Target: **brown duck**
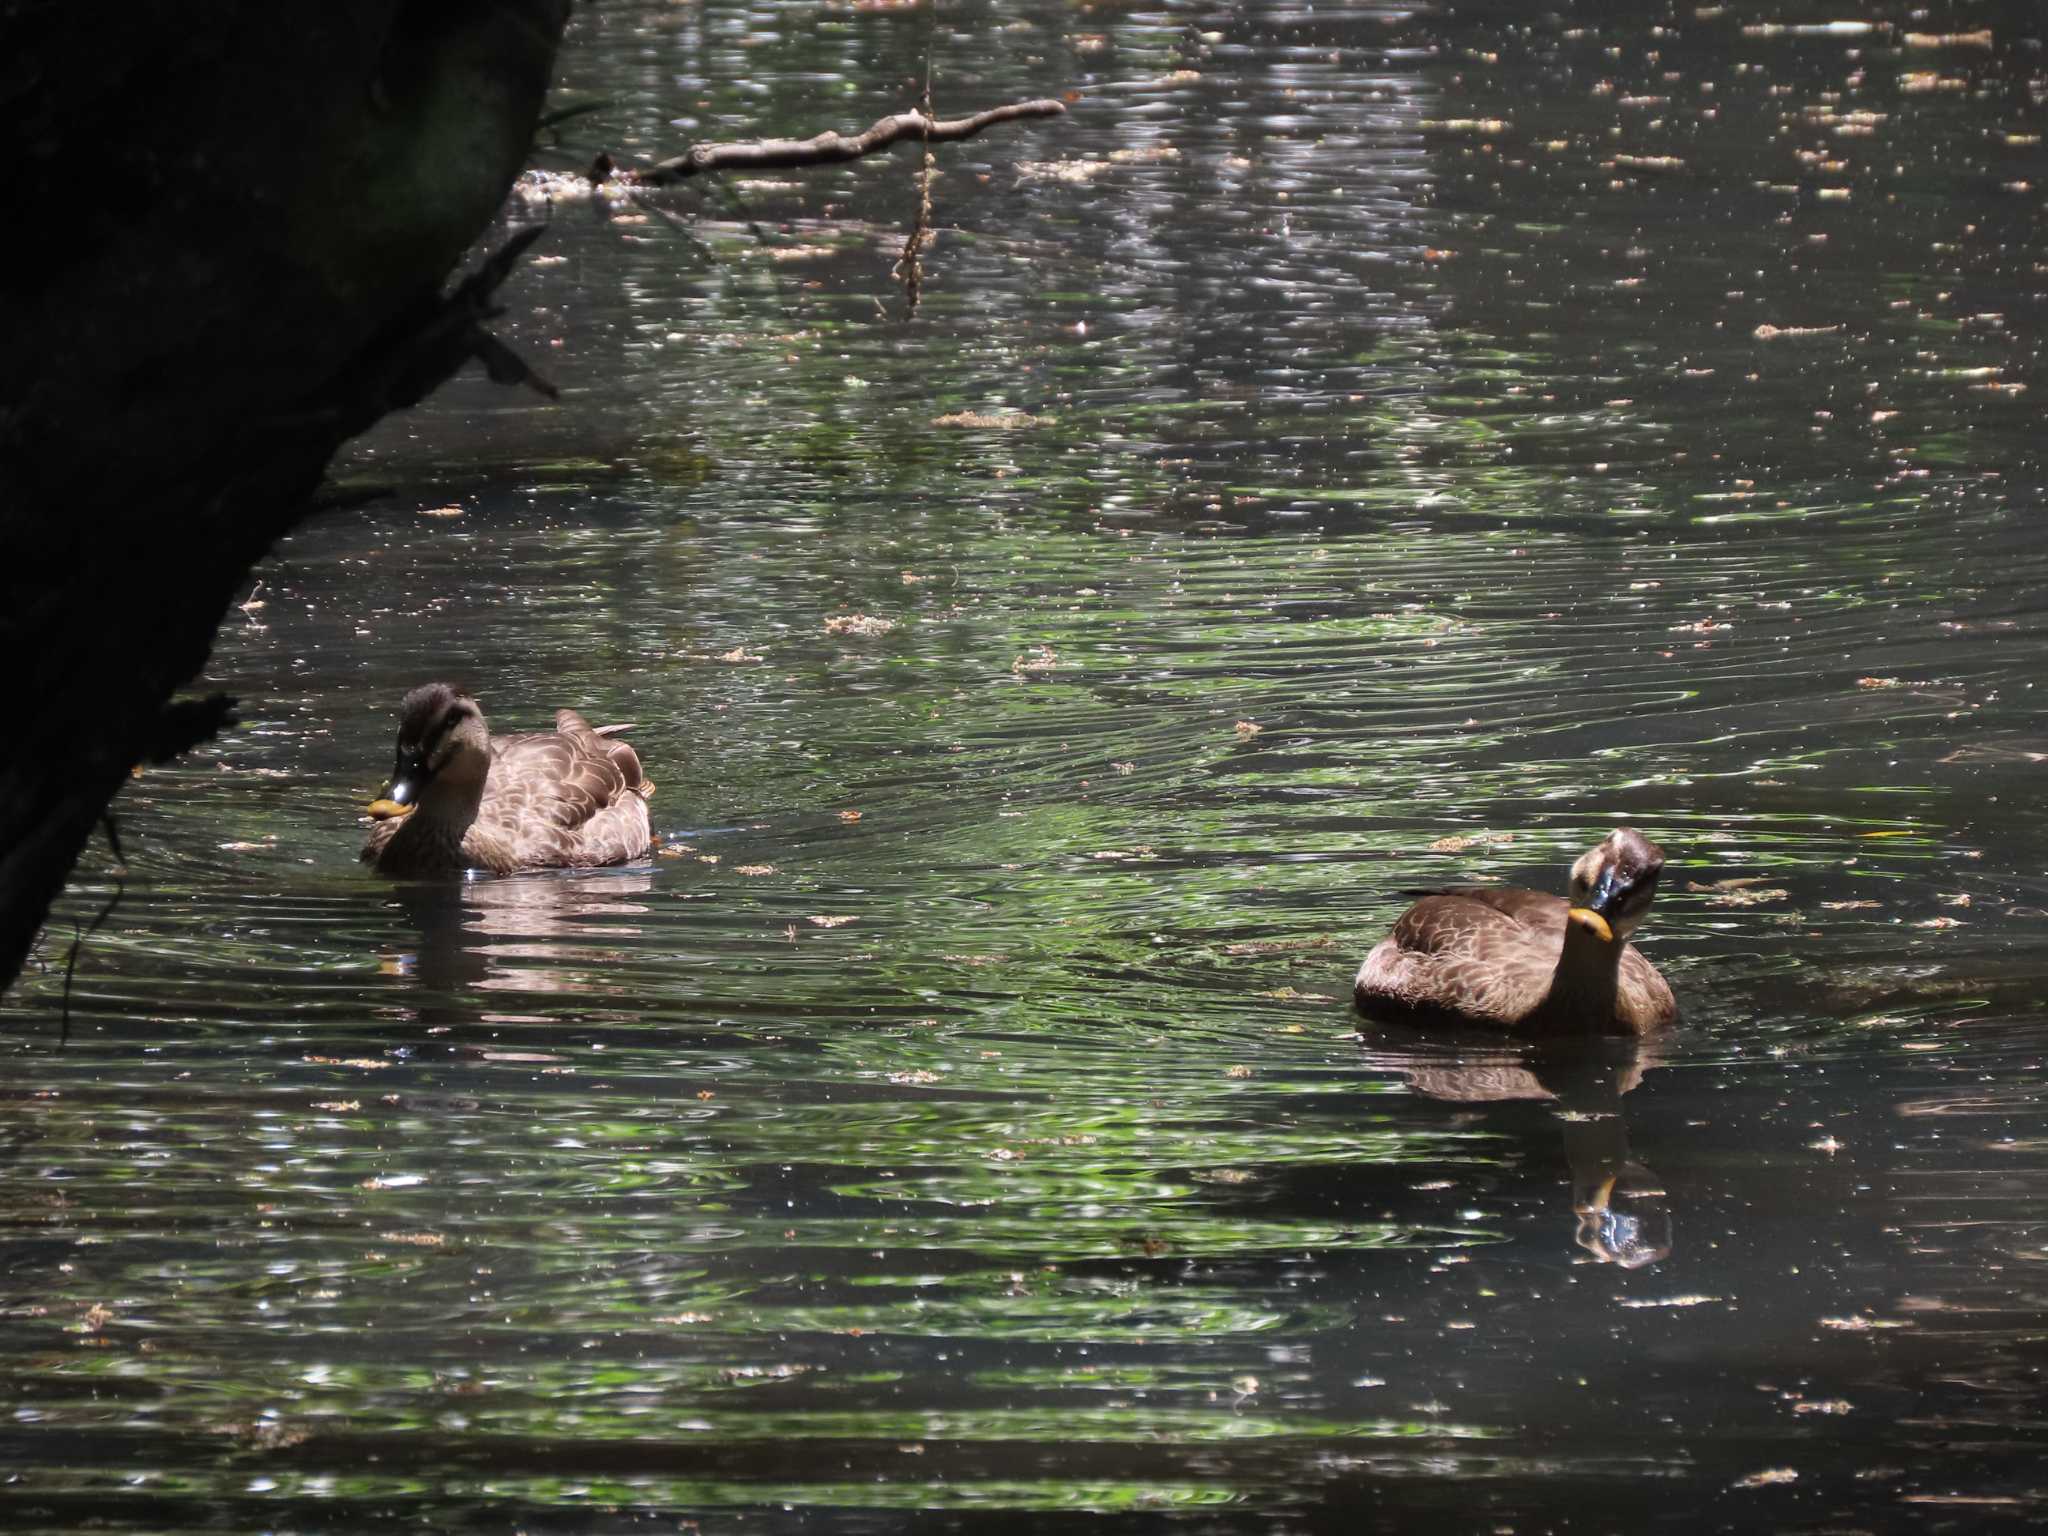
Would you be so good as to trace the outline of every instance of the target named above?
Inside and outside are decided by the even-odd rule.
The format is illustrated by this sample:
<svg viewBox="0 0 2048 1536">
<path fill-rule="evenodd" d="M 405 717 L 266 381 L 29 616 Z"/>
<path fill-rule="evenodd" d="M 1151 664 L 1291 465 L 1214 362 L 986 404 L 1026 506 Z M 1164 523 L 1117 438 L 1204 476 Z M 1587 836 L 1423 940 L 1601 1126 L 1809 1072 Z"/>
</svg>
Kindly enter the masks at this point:
<svg viewBox="0 0 2048 1536">
<path fill-rule="evenodd" d="M 1673 1025 L 1679 1015 L 1673 993 L 1656 968 L 1626 941 L 1650 908 L 1664 859 L 1661 848 L 1631 828 L 1620 828 L 1575 861 L 1568 899 L 1518 888 L 1462 886 L 1426 896 L 1413 905 L 1368 956 L 1355 978 L 1355 1004 L 1375 1017 L 1477 1025 L 1533 1035 L 1597 1034 L 1642 1035 Z"/>
<path fill-rule="evenodd" d="M 651 843 L 647 799 L 655 792 L 631 746 L 608 737 L 623 726 L 593 728 L 573 710 L 558 710 L 554 732 L 491 737 L 477 701 L 445 683 L 416 687 L 403 701 L 393 776 L 388 796 L 368 808 L 375 822 L 360 856 L 383 873 L 400 876 L 446 875 L 474 868 L 502 874 L 526 868 L 616 865 L 645 855 Z"/>
</svg>

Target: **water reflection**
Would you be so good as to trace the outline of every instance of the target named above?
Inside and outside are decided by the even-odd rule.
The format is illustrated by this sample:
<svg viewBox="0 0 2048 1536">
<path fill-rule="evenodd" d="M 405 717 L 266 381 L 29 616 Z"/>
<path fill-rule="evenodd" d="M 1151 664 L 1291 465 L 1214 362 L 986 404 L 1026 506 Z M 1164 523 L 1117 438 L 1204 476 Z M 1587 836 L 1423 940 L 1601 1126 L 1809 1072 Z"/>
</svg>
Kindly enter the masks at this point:
<svg viewBox="0 0 2048 1536">
<path fill-rule="evenodd" d="M 468 1526 L 882 1529 L 1046 1511 L 1191 1529 L 1313 1529 L 1369 1497 L 1392 1526 L 1657 1528 L 1891 1530 L 1915 1511 L 2041 1513 L 2037 1350 L 2048 1274 L 2040 697 L 2048 646 L 2039 433 L 2039 52 L 2011 33 L 1955 42 L 1904 3 L 1862 6 L 1871 30 L 1776 30 L 1770 6 L 1007 8 L 618 3 L 580 8 L 564 75 L 587 153 L 868 121 L 933 62 L 941 110 L 1080 90 L 1060 127 L 955 146 L 934 185 L 939 234 L 920 320 L 901 324 L 887 275 L 917 197 L 911 157 L 700 196 L 679 218 L 562 208 L 503 325 L 565 390 L 547 409 L 466 379 L 362 446 L 347 473 L 397 494 L 306 526 L 265 566 L 262 615 L 221 635 L 205 684 L 242 697 L 245 727 L 123 794 L 127 895 L 80 959 L 70 1046 L 51 1027 L 61 967 L 0 1002 L 5 1034 L 0 1459 L 49 1528 Z M 1352 1037 L 1349 970 L 1419 886 L 1564 868 L 1595 825 L 1667 827 L 1678 856 L 1644 947 L 1686 1001 L 1668 1058 L 1597 1072 Z M 664 824 L 743 828 L 643 869 L 415 891 L 364 874 L 353 815 L 390 750 L 390 701 L 458 657 L 487 696 L 639 720 Z M 56 928 L 56 954 L 112 890 L 89 857 Z"/>
<path fill-rule="evenodd" d="M 1414 1092 L 1448 1103 L 1471 1105 L 1533 1100 L 1550 1106 L 1560 1127 L 1569 1174 L 1574 1243 L 1594 1260 L 1636 1270 L 1669 1257 L 1673 1250 L 1672 1219 L 1661 1180 L 1630 1155 L 1623 1099 L 1663 1057 L 1659 1039 L 1610 1039 L 1509 1045 L 1496 1038 L 1445 1039 L 1440 1033 L 1425 1043 L 1397 1025 L 1369 1025 L 1360 1037 L 1372 1065 L 1397 1071 Z"/>
<path fill-rule="evenodd" d="M 397 883 L 393 898 L 418 941 L 414 947 L 387 953 L 384 963 L 390 972 L 418 982 L 423 1017 L 441 1007 L 463 987 L 551 994 L 601 995 L 619 990 L 606 985 L 602 972 L 628 955 L 625 942 L 640 936 L 655 882 L 651 869 L 618 868 L 538 872 L 505 877 Z"/>
</svg>

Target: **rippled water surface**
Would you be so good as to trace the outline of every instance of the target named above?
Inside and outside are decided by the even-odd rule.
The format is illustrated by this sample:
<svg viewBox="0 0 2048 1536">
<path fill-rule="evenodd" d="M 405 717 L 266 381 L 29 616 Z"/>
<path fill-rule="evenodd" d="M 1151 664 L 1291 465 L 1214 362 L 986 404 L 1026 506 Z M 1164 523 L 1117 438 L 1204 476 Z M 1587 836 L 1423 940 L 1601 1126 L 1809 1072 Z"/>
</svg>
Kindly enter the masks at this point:
<svg viewBox="0 0 2048 1536">
<path fill-rule="evenodd" d="M 611 202 L 526 196 L 508 218 L 552 224 L 504 333 L 564 390 L 555 406 L 468 379 L 360 446 L 339 481 L 382 498 L 327 513 L 282 545 L 224 628 L 206 681 L 243 699 L 241 727 L 118 803 L 122 866 L 95 850 L 0 1017 L 3 1500 L 9 1529 L 933 1529 L 1017 1519 L 1288 1531 L 1341 1511 L 1372 1529 L 1980 1530 L 2048 1519 L 2048 1198 L 2042 434 L 2042 29 L 2029 7 L 1757 7 L 1025 6 L 907 9 L 706 3 L 587 9 L 564 58 L 560 165 L 671 152 L 691 139 L 857 127 L 913 98 L 930 52 L 939 113 L 1072 91 L 1071 114 L 945 149 L 931 191 L 939 234 L 914 322 L 890 274 L 916 201 L 916 154 Z M 1549 1060 L 1358 1025 L 1349 975 L 1416 886 L 1477 877 L 1558 888 L 1574 855 L 1626 820 L 1672 853 L 1643 944 L 1681 996 L 1683 1029 L 1653 1049 Z M 438 676 L 473 687 L 501 729 L 540 728 L 559 704 L 634 726 L 664 844 L 640 867 L 399 887 L 354 862 L 406 688 Z M 60 1049 L 64 958 L 120 881 L 121 901 L 80 950 Z"/>
</svg>

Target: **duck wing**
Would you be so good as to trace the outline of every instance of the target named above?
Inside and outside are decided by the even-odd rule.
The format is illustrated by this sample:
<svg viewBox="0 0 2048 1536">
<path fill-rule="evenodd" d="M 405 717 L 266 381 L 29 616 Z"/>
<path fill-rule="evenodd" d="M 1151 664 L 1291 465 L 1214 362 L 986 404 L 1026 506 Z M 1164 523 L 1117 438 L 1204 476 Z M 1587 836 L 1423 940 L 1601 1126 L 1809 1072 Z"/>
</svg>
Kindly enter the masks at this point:
<svg viewBox="0 0 2048 1536">
<path fill-rule="evenodd" d="M 558 711 L 556 732 L 493 737 L 491 771 L 472 834 L 498 848 L 512 867 L 562 867 L 621 863 L 645 853 L 650 843 L 646 796 L 652 790 L 630 745 L 603 737 L 572 710 Z"/>
<path fill-rule="evenodd" d="M 1563 939 L 1565 902 L 1555 897 L 1498 887 L 1466 887 L 1427 895 L 1408 909 L 1367 957 L 1354 982 L 1355 999 L 1362 1009 L 1376 1015 L 1448 1019 L 1511 1028 L 1540 1003 L 1548 989 Z"/>
</svg>

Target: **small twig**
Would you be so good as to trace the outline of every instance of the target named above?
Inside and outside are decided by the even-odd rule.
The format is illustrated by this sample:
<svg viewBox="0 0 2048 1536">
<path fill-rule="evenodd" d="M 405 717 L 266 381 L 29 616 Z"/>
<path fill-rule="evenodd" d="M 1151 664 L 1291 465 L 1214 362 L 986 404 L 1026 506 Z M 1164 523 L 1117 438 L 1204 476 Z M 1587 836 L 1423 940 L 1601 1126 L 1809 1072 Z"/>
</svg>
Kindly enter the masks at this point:
<svg viewBox="0 0 2048 1536">
<path fill-rule="evenodd" d="M 125 893 L 125 856 L 119 844 L 118 826 L 112 809 L 103 812 L 101 821 L 115 860 L 114 891 L 89 925 L 81 931 L 74 923 L 74 940 L 68 950 L 60 1011 L 60 1049 L 69 1043 L 70 1000 L 77 958 L 84 942 L 95 934 L 112 914 Z"/>
<path fill-rule="evenodd" d="M 769 139 L 694 145 L 682 154 L 641 169 L 621 173 L 622 177 L 644 186 L 674 183 L 708 171 L 733 168 L 766 169 L 838 163 L 861 158 L 912 136 L 933 144 L 970 138 L 994 125 L 1025 119 L 1057 117 L 1064 114 L 1067 108 L 1056 100 L 1044 99 L 1005 104 L 962 119 L 936 121 L 925 112 L 913 110 L 882 118 L 864 132 L 850 137 L 828 130 L 806 140 Z"/>
<path fill-rule="evenodd" d="M 923 280 L 921 250 L 928 236 L 932 213 L 930 190 L 935 161 L 931 148 L 930 130 L 933 123 L 930 55 L 928 51 L 926 74 L 919 115 L 925 124 L 924 144 L 919 181 L 919 203 L 916 215 L 901 256 L 892 273 L 903 283 L 906 297 L 905 322 L 914 318 L 919 302 Z"/>
</svg>

